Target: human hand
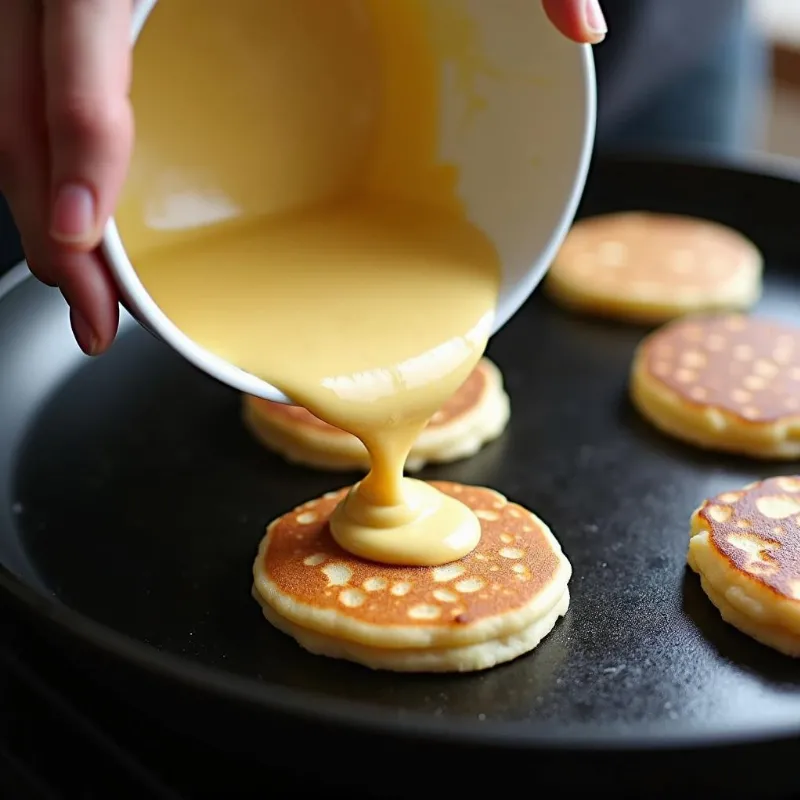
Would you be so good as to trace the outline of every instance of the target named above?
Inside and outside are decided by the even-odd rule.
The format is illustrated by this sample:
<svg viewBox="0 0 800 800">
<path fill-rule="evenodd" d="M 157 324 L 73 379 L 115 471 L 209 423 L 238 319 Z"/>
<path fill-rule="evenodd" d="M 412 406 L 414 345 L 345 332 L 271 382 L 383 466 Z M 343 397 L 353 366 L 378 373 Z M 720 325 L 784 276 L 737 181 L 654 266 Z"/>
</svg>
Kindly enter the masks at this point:
<svg viewBox="0 0 800 800">
<path fill-rule="evenodd" d="M 0 189 L 10 204 L 31 271 L 44 283 L 58 287 L 69 304 L 71 324 L 80 347 L 89 354 L 100 353 L 110 345 L 118 328 L 118 293 L 97 248 L 124 179 L 132 145 L 133 121 L 129 103 L 131 0 L 0 0 Z"/>
<path fill-rule="evenodd" d="M 542 0 L 545 12 L 553 24 L 567 37 L 581 43 L 597 44 L 604 39 L 607 31 L 605 19 L 600 6 L 599 0 Z"/>
</svg>

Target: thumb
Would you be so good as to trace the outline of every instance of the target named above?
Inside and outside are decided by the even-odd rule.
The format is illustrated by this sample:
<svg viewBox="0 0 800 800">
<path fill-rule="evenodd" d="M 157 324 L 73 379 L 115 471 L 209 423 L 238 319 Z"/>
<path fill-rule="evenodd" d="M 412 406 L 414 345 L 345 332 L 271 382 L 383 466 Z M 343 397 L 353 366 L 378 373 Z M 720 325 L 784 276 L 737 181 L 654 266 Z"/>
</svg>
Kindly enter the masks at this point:
<svg viewBox="0 0 800 800">
<path fill-rule="evenodd" d="M 98 244 L 103 228 L 113 209 L 126 172 L 132 143 L 133 123 L 128 97 L 130 78 L 130 33 L 132 0 L 44 0 L 44 61 L 47 119 L 50 146 L 51 180 L 50 235 L 58 242 L 80 250 L 91 250 Z"/>
<path fill-rule="evenodd" d="M 607 32 L 607 25 L 600 5 L 599 0 L 543 0 L 544 9 L 551 22 L 567 37 L 581 43 L 597 44 L 603 40 Z"/>
</svg>

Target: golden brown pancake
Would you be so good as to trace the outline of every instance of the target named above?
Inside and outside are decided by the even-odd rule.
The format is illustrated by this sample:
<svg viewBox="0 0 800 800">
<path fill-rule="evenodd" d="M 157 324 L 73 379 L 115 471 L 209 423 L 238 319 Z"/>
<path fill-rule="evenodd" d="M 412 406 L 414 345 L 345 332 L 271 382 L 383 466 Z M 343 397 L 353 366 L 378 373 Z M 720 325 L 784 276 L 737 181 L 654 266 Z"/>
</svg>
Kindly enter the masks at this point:
<svg viewBox="0 0 800 800">
<path fill-rule="evenodd" d="M 638 348 L 631 369 L 631 397 L 642 415 L 665 433 L 700 447 L 761 458 L 795 459 L 800 455 L 800 329 L 783 323 L 740 315 L 716 315 L 678 320 L 663 327 L 646 338 Z"/>
<path fill-rule="evenodd" d="M 502 433 L 507 424 L 510 412 L 509 399 L 503 387 L 502 374 L 492 362 L 484 357 L 461 387 L 434 416 L 415 444 L 406 462 L 406 471 L 419 471 L 427 463 L 446 463 L 471 456 Z M 243 395 L 243 419 L 247 428 L 257 440 L 289 461 L 321 469 L 334 470 L 367 469 L 369 464 L 366 449 L 356 437 L 324 422 L 302 407 L 283 404 Z"/>
<path fill-rule="evenodd" d="M 638 212 L 627 212 L 593 217 L 579 221 L 571 230 L 545 280 L 545 290 L 554 301 L 570 309 L 634 322 L 657 323 L 696 311 L 747 309 L 756 303 L 761 293 L 762 257 L 756 247 L 738 232 L 710 221 L 681 216 Z"/>
<path fill-rule="evenodd" d="M 328 518 L 347 490 L 342 489 L 305 504 L 272 522 L 260 547 L 254 566 L 254 593 L 269 620 L 312 652 L 351 660 L 375 668 L 402 671 L 463 671 L 483 669 L 514 658 L 535 647 L 567 609 L 571 567 L 550 530 L 535 515 L 492 490 L 437 481 L 433 485 L 471 507 L 481 520 L 482 537 L 477 549 L 459 561 L 439 567 L 399 567 L 362 560 L 339 548 L 329 533 Z"/>
<path fill-rule="evenodd" d="M 760 642 L 791 656 L 800 656 L 800 476 L 771 478 L 748 486 L 741 490 L 726 492 L 706 501 L 692 516 L 688 564 L 699 575 L 704 589 L 725 620 Z"/>
</svg>

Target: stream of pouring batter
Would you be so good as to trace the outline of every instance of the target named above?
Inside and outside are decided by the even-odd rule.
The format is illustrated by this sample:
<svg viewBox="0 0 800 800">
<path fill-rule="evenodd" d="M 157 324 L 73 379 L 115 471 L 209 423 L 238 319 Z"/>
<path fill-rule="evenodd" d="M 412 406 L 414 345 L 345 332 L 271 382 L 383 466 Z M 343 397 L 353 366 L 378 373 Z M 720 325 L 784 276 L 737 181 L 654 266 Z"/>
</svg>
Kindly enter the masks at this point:
<svg viewBox="0 0 800 800">
<path fill-rule="evenodd" d="M 361 438 L 371 457 L 371 470 L 340 505 L 330 523 L 338 544 L 361 557 L 395 564 L 438 565 L 463 557 L 479 543 L 480 524 L 469 508 L 420 481 L 402 477 L 405 459 L 420 430 L 476 366 L 490 333 L 499 285 L 499 261 L 492 243 L 467 220 L 457 196 L 457 172 L 437 160 L 440 67 L 430 46 L 429 6 L 421 0 L 238 0 L 225 4 L 207 0 L 174 0 L 158 4 L 137 45 L 132 96 L 139 135 L 130 175 L 115 219 L 143 284 L 167 316 L 190 337 L 209 350 L 272 384 L 323 420 Z"/>
</svg>

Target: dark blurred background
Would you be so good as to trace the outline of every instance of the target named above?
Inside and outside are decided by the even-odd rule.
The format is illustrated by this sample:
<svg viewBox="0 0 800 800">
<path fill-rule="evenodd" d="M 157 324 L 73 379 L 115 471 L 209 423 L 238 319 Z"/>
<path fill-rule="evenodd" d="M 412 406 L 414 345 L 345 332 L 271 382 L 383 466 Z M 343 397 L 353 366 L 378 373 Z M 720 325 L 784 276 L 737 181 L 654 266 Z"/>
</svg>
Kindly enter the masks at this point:
<svg viewBox="0 0 800 800">
<path fill-rule="evenodd" d="M 597 151 L 704 152 L 720 156 L 764 152 L 800 157 L 800 1 L 790 0 L 604 0 L 610 31 L 606 41 L 595 48 L 599 98 Z"/>
<path fill-rule="evenodd" d="M 606 41 L 595 48 L 598 78 L 599 106 L 597 152 L 687 153 L 706 153 L 723 156 L 765 151 L 800 158 L 800 0 L 606 0 L 603 4 L 610 30 Z M 0 199 L 0 273 L 18 261 L 22 254 L 6 204 Z"/>
</svg>

